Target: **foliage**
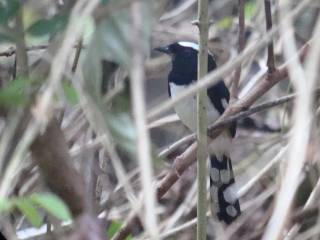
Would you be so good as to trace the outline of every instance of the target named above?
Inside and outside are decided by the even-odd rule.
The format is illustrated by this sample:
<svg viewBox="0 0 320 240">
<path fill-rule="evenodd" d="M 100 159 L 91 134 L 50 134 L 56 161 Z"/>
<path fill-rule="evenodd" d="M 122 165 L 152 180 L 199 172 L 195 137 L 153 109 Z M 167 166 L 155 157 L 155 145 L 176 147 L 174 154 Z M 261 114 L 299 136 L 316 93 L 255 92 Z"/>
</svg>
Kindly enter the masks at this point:
<svg viewBox="0 0 320 240">
<path fill-rule="evenodd" d="M 65 13 L 61 14 L 59 14 L 52 17 L 53 18 L 45 19 L 40 19 L 34 23 L 27 29 L 27 33 L 28 33 L 34 36 L 53 35 L 58 32 L 64 30 L 67 24 L 69 17 L 69 15 Z"/>
<path fill-rule="evenodd" d="M 71 216 L 67 206 L 66 206 L 62 200 L 55 195 L 46 193 L 37 193 L 27 197 L 11 198 L 7 199 L 3 198 L 0 198 L 0 214 L 9 213 L 17 209 L 26 217 L 33 226 L 39 227 L 43 224 L 43 220 L 38 211 L 38 209 L 42 209 L 46 211 L 46 212 L 60 220 L 64 221 L 71 220 Z"/>
<path fill-rule="evenodd" d="M 115 221 L 113 221 L 110 225 L 107 230 L 107 235 L 108 239 L 110 239 L 118 232 L 121 227 L 123 223 Z M 131 240 L 133 239 L 130 235 L 126 237 L 125 240 Z"/>
<path fill-rule="evenodd" d="M 62 86 L 64 93 L 64 94 L 66 98 L 70 104 L 75 105 L 79 103 L 79 98 L 76 90 L 69 82 L 65 81 L 62 82 Z"/>
<path fill-rule="evenodd" d="M 83 202 L 88 203 L 90 210 L 98 210 L 97 215 L 106 217 L 101 231 L 110 239 L 122 230 L 128 233 L 135 227 L 135 216 L 142 217 L 140 193 L 144 191 L 140 175 L 140 167 L 135 160 L 138 133 L 135 127 L 131 111 L 131 89 L 129 76 L 133 71 L 133 50 L 139 45 L 146 61 L 145 70 L 147 100 L 147 107 L 153 108 L 148 114 L 168 110 L 167 77 L 171 62 L 151 49 L 178 40 L 198 39 L 198 30 L 189 22 L 196 17 L 195 1 L 183 0 L 173 1 L 133 0 L 99 0 L 90 13 L 87 7 L 95 1 L 44 1 L 0 0 L 0 194 L 0 216 L 14 228 L 22 215 L 32 226 L 39 227 L 43 224 L 44 216 L 48 214 L 61 221 L 71 221 L 69 208 L 76 207 Z M 238 53 L 238 1 L 210 1 L 208 12 L 214 25 L 210 30 L 208 46 L 218 62 L 216 71 L 205 77 L 208 81 L 215 73 L 230 86 L 237 63 L 241 64 L 240 101 L 235 98 L 236 113 L 240 112 L 237 103 L 251 103 L 241 105 L 241 109 L 249 107 L 263 95 L 263 100 L 274 101 L 277 97 L 298 91 L 295 85 L 288 90 L 295 73 L 303 72 L 300 83 L 308 83 L 310 77 L 317 75 L 308 64 L 316 61 L 300 63 L 297 58 L 293 60 L 286 55 L 299 55 L 293 46 L 304 46 L 312 37 L 319 24 L 318 6 L 297 0 L 275 2 L 271 0 L 273 28 L 279 32 L 271 36 L 275 51 L 275 71 L 288 79 L 275 86 L 271 85 L 276 75 L 269 71 L 270 78 L 262 90 L 268 57 L 272 51 L 266 51 L 268 45 L 265 27 L 265 16 L 264 1 L 248 0 L 244 1 L 245 30 L 245 53 Z M 292 128 L 297 104 L 291 104 L 288 99 L 286 107 L 273 108 L 240 121 L 238 135 L 234 142 L 233 158 L 234 168 L 244 206 L 253 207 L 254 214 L 245 214 L 238 231 L 226 229 L 226 234 L 238 239 L 260 238 L 264 228 L 278 190 L 274 186 L 280 171 L 275 167 L 282 158 L 292 137 Z M 188 168 L 194 161 L 194 148 L 184 151 L 192 141 L 190 136 L 179 142 L 187 133 L 185 127 L 171 115 L 147 124 L 153 144 L 152 158 L 158 197 L 166 196 L 159 201 L 159 231 L 169 239 L 192 238 L 193 233 L 196 186 L 194 168 Z M 318 120 L 308 126 L 312 129 L 308 144 L 300 144 L 299 147 L 305 147 L 306 157 L 302 174 L 293 175 L 311 180 L 308 188 L 301 186 L 296 192 L 296 200 L 287 202 L 282 206 L 292 206 L 290 217 L 282 233 L 293 230 L 293 237 L 299 239 L 299 235 L 313 231 L 309 226 L 300 226 L 295 216 L 311 213 L 309 204 L 313 202 L 310 192 L 317 193 L 319 173 L 317 145 L 319 141 Z M 54 145 L 59 140 L 65 143 L 66 149 L 55 149 L 57 156 L 67 156 L 72 174 L 63 176 L 78 176 L 83 181 L 67 182 L 62 186 L 63 192 L 56 191 L 54 184 L 60 181 L 59 170 L 64 168 L 44 155 L 43 159 L 48 166 L 49 171 L 58 169 L 56 178 L 50 178 L 52 185 L 45 181 L 47 173 L 38 162 L 29 160 L 34 156 L 34 140 L 47 134 L 47 125 L 54 117 L 59 121 L 57 135 L 37 147 L 45 149 L 47 143 Z M 140 3 L 142 27 L 139 31 L 139 44 L 132 38 L 134 10 L 131 3 Z M 289 28 L 294 44 L 287 44 L 287 31 L 281 24 L 283 20 L 282 10 L 289 15 L 293 23 Z M 140 218 L 143 228 L 136 228 L 140 236 L 127 235 L 127 240 L 135 238 L 148 239 L 146 219 Z M 33 192 L 33 182 L 37 188 L 45 186 L 59 195 L 43 193 L 21 196 L 15 193 Z M 68 206 L 58 196 L 65 196 L 69 186 L 84 190 L 74 195 Z M 311 206 L 312 216 L 302 219 L 316 229 L 311 220 L 318 218 L 317 206 Z M 115 146 L 114 157 L 106 148 L 104 137 L 108 137 Z M 24 57 L 28 60 L 24 64 L 27 69 L 25 76 L 17 76 L 18 65 L 24 62 Z M 77 51 L 80 55 L 76 71 L 71 70 Z M 83 234 L 78 228 L 80 218 L 76 218 L 72 231 Z M 78 26 L 67 27 L 73 19 L 71 12 L 75 13 Z M 300 153 L 295 155 L 298 161 L 285 162 L 288 168 L 299 161 Z M 85 223 L 99 221 L 94 214 L 91 219 L 84 219 Z M 14 193 L 7 198 L 3 185 Z M 318 119 L 318 109 L 309 119 Z M 61 70 L 59 74 L 50 71 L 56 67 Z M 107 202 L 102 208 L 95 202 Z M 79 42 L 83 43 L 81 50 L 76 48 Z M 245 201 L 260 198 L 252 204 Z M 121 182 L 125 179 L 128 183 L 124 188 Z M 88 212 L 86 207 L 80 206 L 81 211 Z M 4 176 L 15 181 L 3 181 Z M 266 94 L 269 87 L 273 87 L 270 94 Z M 302 4 L 309 5 L 296 11 Z M 309 42 L 310 49 L 317 45 Z M 300 210 L 295 206 L 299 199 Z M 233 111 L 227 111 L 226 116 L 230 116 Z M 318 100 L 312 103 L 318 108 Z M 307 118 L 307 114 L 295 115 Z M 25 224 L 16 230 L 24 230 Z M 288 63 L 295 65 L 287 69 Z M 311 57 L 307 52 L 304 59 Z M 59 233 L 62 239 L 65 233 Z"/>
<path fill-rule="evenodd" d="M 0 24 L 2 25 L 6 24 L 16 15 L 20 8 L 20 1 L 18 0 L 8 0 L 0 2 Z"/>
<path fill-rule="evenodd" d="M 98 24 L 90 42 L 83 65 L 84 83 L 84 89 L 90 97 L 92 102 L 100 110 L 94 114 L 101 114 L 107 127 L 111 133 L 113 138 L 118 145 L 131 154 L 135 154 L 136 134 L 135 129 L 129 112 L 125 110 L 128 101 L 129 95 L 125 94 L 122 95 L 123 99 L 118 98 L 118 102 L 122 102 L 117 109 L 106 110 L 103 95 L 101 89 L 102 81 L 106 81 L 108 86 L 111 80 L 112 71 L 107 72 L 109 75 L 102 76 L 102 60 L 110 65 L 116 63 L 125 70 L 130 71 L 132 58 L 132 40 L 130 36 L 131 26 L 130 9 L 123 9 L 113 14 L 112 14 Z M 142 18 L 145 22 L 144 27 L 141 31 L 141 40 L 145 55 L 150 51 L 150 38 L 153 22 L 152 5 L 152 1 L 142 1 Z"/>
<path fill-rule="evenodd" d="M 18 77 L 18 78 L 14 80 L 9 82 L 4 86 L 0 89 L 0 106 L 7 106 L 12 107 L 19 106 L 25 103 L 28 99 L 28 97 L 30 90 L 31 85 L 30 84 L 30 79 L 23 77 Z"/>
</svg>

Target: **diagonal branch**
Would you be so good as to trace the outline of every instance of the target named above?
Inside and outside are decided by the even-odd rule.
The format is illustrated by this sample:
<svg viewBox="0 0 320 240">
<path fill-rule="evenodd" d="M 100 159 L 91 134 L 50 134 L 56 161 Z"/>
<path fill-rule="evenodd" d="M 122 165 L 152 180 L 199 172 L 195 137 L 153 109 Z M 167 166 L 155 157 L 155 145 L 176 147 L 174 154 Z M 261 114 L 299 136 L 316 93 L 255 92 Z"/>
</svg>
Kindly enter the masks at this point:
<svg viewBox="0 0 320 240">
<path fill-rule="evenodd" d="M 210 129 L 210 135 L 213 139 L 219 135 L 223 130 L 226 126 L 219 128 L 215 129 L 214 125 L 224 124 L 223 121 L 239 113 L 245 109 L 247 109 L 252 105 L 263 95 L 275 85 L 282 80 L 286 79 L 288 75 L 287 68 L 286 69 L 287 63 L 281 67 L 270 76 L 266 73 L 263 80 L 246 96 L 233 105 L 228 108 L 223 115 L 212 127 L 212 132 Z M 162 198 L 165 194 L 179 178 L 186 169 L 192 164 L 196 161 L 196 143 L 193 143 L 188 149 L 175 159 L 174 163 L 172 167 L 166 175 L 159 183 L 157 189 L 157 195 L 158 199 Z M 131 214 L 120 230 L 111 240 L 123 240 L 130 234 L 131 230 L 136 223 L 138 223 L 138 218 L 135 214 Z M 309 44 L 307 43 L 300 49 L 299 54 L 300 59 L 303 60 L 308 48 Z"/>
<path fill-rule="evenodd" d="M 178 103 L 187 97 L 195 95 L 197 91 L 201 89 L 206 88 L 213 85 L 219 81 L 223 77 L 227 75 L 238 66 L 246 59 L 253 54 L 260 50 L 268 44 L 276 33 L 278 33 L 280 26 L 283 25 L 285 20 L 291 19 L 295 19 L 308 5 L 312 0 L 303 0 L 291 11 L 289 12 L 277 26 L 273 26 L 271 30 L 266 33 L 259 41 L 251 44 L 246 47 L 247 48 L 231 61 L 223 65 L 216 70 L 209 73 L 200 81 L 185 90 L 175 98 L 162 102 L 160 106 L 157 106 L 150 110 L 148 115 L 148 119 L 152 119 L 164 112 L 168 111 Z"/>
</svg>

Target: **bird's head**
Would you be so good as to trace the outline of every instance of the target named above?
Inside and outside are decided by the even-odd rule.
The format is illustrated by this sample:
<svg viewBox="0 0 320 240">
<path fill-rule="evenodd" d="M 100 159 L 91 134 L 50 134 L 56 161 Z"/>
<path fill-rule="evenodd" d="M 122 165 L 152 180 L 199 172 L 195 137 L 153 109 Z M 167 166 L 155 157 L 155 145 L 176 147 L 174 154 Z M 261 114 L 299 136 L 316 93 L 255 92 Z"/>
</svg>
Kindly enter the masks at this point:
<svg viewBox="0 0 320 240">
<path fill-rule="evenodd" d="M 155 48 L 155 50 L 163 53 L 171 55 L 174 58 L 179 57 L 184 58 L 197 57 L 197 55 L 199 48 L 198 44 L 192 42 L 182 41 L 180 42 L 176 42 L 166 46 Z"/>
<path fill-rule="evenodd" d="M 155 48 L 155 50 L 169 55 L 171 56 L 173 67 L 175 71 L 180 72 L 186 74 L 190 74 L 190 71 L 195 72 L 197 68 L 197 56 L 199 47 L 198 44 L 192 42 L 182 41 L 180 42 L 176 42 L 166 46 Z"/>
</svg>

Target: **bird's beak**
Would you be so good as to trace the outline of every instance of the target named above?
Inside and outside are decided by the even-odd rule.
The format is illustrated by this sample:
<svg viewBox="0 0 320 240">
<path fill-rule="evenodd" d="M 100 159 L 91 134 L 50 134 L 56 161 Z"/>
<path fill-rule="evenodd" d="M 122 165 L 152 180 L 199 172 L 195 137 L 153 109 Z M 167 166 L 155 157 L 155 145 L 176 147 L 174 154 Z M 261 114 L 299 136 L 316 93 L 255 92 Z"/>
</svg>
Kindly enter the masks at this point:
<svg viewBox="0 0 320 240">
<path fill-rule="evenodd" d="M 171 52 L 169 48 L 170 47 L 165 46 L 167 47 L 160 47 L 154 48 L 154 50 L 160 52 L 168 54 L 172 53 Z"/>
</svg>

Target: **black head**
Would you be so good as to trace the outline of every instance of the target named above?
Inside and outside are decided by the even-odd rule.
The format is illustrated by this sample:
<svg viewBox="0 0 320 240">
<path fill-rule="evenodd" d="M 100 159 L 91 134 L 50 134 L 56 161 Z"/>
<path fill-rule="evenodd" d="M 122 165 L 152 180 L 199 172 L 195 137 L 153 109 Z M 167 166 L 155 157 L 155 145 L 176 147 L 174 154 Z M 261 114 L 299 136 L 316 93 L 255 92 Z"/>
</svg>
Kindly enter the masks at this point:
<svg viewBox="0 0 320 240">
<path fill-rule="evenodd" d="M 170 55 L 172 59 L 172 69 L 170 73 L 168 78 L 169 82 L 173 82 L 179 85 L 189 84 L 197 80 L 197 58 L 199 46 L 195 43 L 191 42 L 176 42 L 164 47 L 156 48 L 155 50 L 165 53 Z M 208 69 L 209 71 L 213 70 L 216 66 L 215 62 L 212 56 L 208 54 Z"/>
<path fill-rule="evenodd" d="M 197 53 L 199 48 L 198 44 L 191 42 L 185 42 L 181 41 L 183 42 L 176 42 L 171 44 L 167 46 L 155 48 L 155 50 L 161 52 L 172 55 L 174 57 L 178 57 L 176 56 L 183 57 L 189 57 L 193 55 L 193 56 L 197 56 Z"/>
<path fill-rule="evenodd" d="M 170 55 L 172 60 L 172 69 L 170 73 L 168 78 L 169 82 L 173 82 L 179 85 L 188 84 L 197 79 L 197 64 L 198 44 L 190 42 L 176 42 L 164 47 L 156 48 L 155 50 L 165 53 Z"/>
</svg>

